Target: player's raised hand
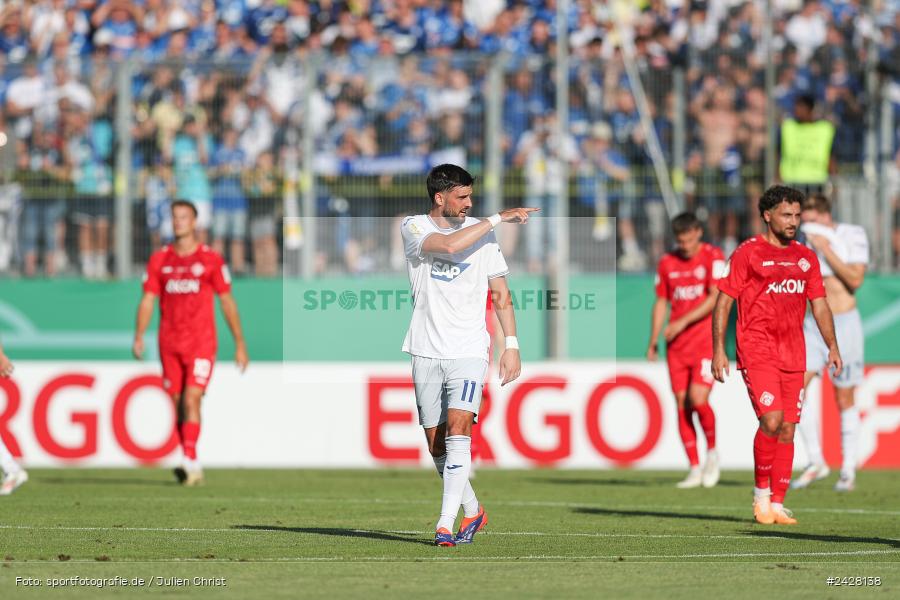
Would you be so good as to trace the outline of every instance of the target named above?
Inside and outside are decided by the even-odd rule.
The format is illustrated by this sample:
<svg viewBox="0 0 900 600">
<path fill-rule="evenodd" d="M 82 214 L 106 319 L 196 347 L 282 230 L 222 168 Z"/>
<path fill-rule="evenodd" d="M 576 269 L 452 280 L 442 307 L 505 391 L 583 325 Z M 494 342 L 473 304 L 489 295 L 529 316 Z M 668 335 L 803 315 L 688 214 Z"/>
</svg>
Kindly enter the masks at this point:
<svg viewBox="0 0 900 600">
<path fill-rule="evenodd" d="M 13 365 L 6 355 L 0 352 L 0 377 L 6 378 L 10 377 L 14 369 Z"/>
<path fill-rule="evenodd" d="M 518 378 L 521 372 L 521 359 L 519 349 L 511 348 L 505 350 L 500 357 L 499 366 L 499 372 L 501 380 L 501 387 Z"/>
<path fill-rule="evenodd" d="M 132 348 L 132 353 L 135 358 L 139 360 L 142 360 L 145 349 L 143 338 L 135 338 Z"/>
<path fill-rule="evenodd" d="M 527 222 L 530 213 L 535 212 L 540 210 L 540 208 L 525 207 L 527 208 L 513 208 L 504 210 L 499 213 L 503 222 L 523 224 Z"/>
<path fill-rule="evenodd" d="M 715 352 L 712 361 L 712 374 L 717 381 L 724 383 L 725 379 L 730 373 L 730 367 L 727 355 L 723 352 Z"/>
<path fill-rule="evenodd" d="M 241 373 L 245 372 L 247 367 L 249 363 L 249 358 L 245 343 L 242 341 L 236 344 L 235 361 L 241 372 Z"/>
<path fill-rule="evenodd" d="M 807 239 L 816 251 L 824 253 L 829 246 L 830 248 L 830 243 L 828 239 L 822 235 L 812 234 L 806 234 Z"/>
<path fill-rule="evenodd" d="M 843 369 L 843 363 L 838 349 L 836 346 L 829 349 L 828 358 L 828 365 L 829 371 L 832 377 L 836 377 L 840 375 Z"/>
</svg>

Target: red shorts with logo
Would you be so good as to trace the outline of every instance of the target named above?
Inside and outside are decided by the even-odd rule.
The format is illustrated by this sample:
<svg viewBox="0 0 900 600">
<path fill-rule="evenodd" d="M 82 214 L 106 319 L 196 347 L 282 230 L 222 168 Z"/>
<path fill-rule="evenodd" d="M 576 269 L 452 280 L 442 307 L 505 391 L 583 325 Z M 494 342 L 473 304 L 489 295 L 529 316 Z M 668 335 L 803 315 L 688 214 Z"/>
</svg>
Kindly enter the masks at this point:
<svg viewBox="0 0 900 600">
<path fill-rule="evenodd" d="M 775 411 L 783 411 L 785 421 L 791 423 L 799 423 L 804 395 L 803 383 L 804 375 L 803 371 L 793 372 L 786 372 L 775 368 L 753 367 L 743 369 L 742 374 L 754 409 L 758 418 L 767 413 Z"/>
<path fill-rule="evenodd" d="M 672 390 L 676 394 L 687 391 L 690 385 L 697 385 L 707 387 L 712 387 L 714 380 L 711 369 L 711 353 L 682 353 L 668 351 L 667 356 L 667 362 Z"/>
<path fill-rule="evenodd" d="M 187 386 L 197 387 L 205 391 L 211 377 L 215 361 L 215 351 L 201 351 L 193 350 L 181 351 L 160 349 L 160 356 L 163 373 L 163 385 L 166 392 L 170 395 L 180 394 Z"/>
</svg>

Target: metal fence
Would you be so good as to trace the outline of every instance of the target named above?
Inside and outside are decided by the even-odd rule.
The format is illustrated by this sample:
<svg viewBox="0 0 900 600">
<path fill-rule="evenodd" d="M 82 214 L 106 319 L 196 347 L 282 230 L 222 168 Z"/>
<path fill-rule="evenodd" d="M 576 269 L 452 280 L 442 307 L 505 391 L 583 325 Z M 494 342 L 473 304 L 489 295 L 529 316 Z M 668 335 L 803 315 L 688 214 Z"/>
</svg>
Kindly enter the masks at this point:
<svg viewBox="0 0 900 600">
<path fill-rule="evenodd" d="M 560 77 L 557 56 L 520 57 L 476 54 L 385 56 L 362 60 L 338 49 L 329 54 L 267 52 L 249 62 L 88 62 L 74 80 L 58 65 L 56 91 L 27 115 L 6 115 L 1 146 L 4 183 L 0 195 L 0 272 L 80 272 L 93 277 L 134 275 L 154 249 L 171 237 L 168 204 L 179 197 L 199 204 L 204 238 L 226 254 L 235 271 L 265 276 L 398 271 L 403 263 L 384 250 L 399 216 L 428 210 L 423 176 L 432 165 L 448 161 L 464 165 L 478 176 L 476 213 L 489 214 L 505 206 L 539 205 L 547 216 L 578 217 L 557 232 L 505 242 L 529 270 L 543 273 L 553 234 L 569 241 L 566 259 L 579 271 L 603 271 L 616 261 L 620 270 L 647 271 L 668 245 L 668 217 L 681 208 L 695 209 L 706 222 L 709 238 L 728 249 L 760 228 L 754 202 L 773 175 L 778 127 L 795 99 L 782 85 L 797 73 L 788 53 L 775 54 L 774 82 L 765 83 L 764 64 L 714 46 L 680 53 L 647 51 L 648 40 L 638 36 L 633 47 L 611 53 L 590 42 L 568 57 Z M 880 74 L 871 64 L 829 65 L 860 84 L 858 89 L 827 83 L 819 114 L 838 123 L 834 154 L 839 164 L 830 184 L 839 218 L 865 225 L 873 241 L 873 257 L 880 270 L 894 269 L 897 259 L 895 216 L 900 198 L 896 75 Z M 330 231 L 308 226 L 320 217 L 333 218 Z"/>
</svg>

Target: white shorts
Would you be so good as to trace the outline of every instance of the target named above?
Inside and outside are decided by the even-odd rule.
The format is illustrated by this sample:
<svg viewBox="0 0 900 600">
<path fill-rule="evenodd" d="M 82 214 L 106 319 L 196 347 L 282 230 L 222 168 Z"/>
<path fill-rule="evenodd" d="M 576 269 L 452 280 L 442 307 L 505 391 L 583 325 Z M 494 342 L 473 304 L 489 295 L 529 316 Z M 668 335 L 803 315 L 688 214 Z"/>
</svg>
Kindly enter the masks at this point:
<svg viewBox="0 0 900 600">
<path fill-rule="evenodd" d="M 864 337 L 860 313 L 855 308 L 849 312 L 834 315 L 834 321 L 836 337 L 843 362 L 843 368 L 840 376 L 832 377 L 835 387 L 846 388 L 857 386 L 863 381 L 864 353 Z M 819 373 L 826 367 L 828 360 L 828 349 L 819 331 L 813 316 L 809 312 L 804 319 L 804 333 L 806 345 L 806 370 Z"/>
<path fill-rule="evenodd" d="M 446 422 L 448 408 L 473 412 L 476 416 L 476 422 L 482 398 L 483 387 L 488 365 L 487 360 L 476 358 L 442 359 L 424 357 L 412 355 L 412 371 L 420 425 L 426 428 L 435 427 Z"/>
</svg>

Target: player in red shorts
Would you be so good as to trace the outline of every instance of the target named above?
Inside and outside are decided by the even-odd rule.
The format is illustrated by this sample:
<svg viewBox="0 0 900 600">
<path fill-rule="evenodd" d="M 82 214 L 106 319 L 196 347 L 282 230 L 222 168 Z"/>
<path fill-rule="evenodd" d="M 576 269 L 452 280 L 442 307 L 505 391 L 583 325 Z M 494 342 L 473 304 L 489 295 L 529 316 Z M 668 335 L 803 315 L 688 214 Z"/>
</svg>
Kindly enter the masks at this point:
<svg viewBox="0 0 900 600">
<path fill-rule="evenodd" d="M 765 191 L 759 202 L 759 211 L 767 226 L 767 231 L 742 243 L 730 258 L 725 276 L 719 282 L 720 293 L 713 314 L 713 374 L 721 382 L 729 372 L 729 364 L 725 349 L 725 335 L 729 314 L 736 299 L 738 306 L 737 335 L 737 365 L 742 374 L 759 423 L 754 442 L 755 481 L 753 509 L 756 521 L 763 524 L 797 524 L 791 512 L 782 505 L 790 482 L 794 451 L 793 437 L 803 404 L 803 383 L 806 359 L 803 325 L 807 302 L 828 349 L 828 365 L 836 376 L 842 371 L 842 361 L 836 340 L 832 314 L 827 303 L 818 259 L 814 252 L 794 239 L 800 224 L 801 204 L 805 197 L 799 190 L 776 184 Z"/>
<path fill-rule="evenodd" d="M 197 460 L 196 447 L 200 432 L 201 401 L 212 374 L 217 348 L 213 296 L 218 293 L 223 314 L 234 338 L 236 348 L 235 361 L 242 372 L 248 365 L 248 357 L 236 304 L 231 294 L 231 280 L 227 266 L 220 255 L 196 240 L 197 210 L 192 203 L 185 201 L 172 202 L 174 243 L 154 253 L 148 262 L 143 284 L 143 297 L 139 303 L 133 353 L 139 360 L 144 352 L 143 336 L 150 322 L 156 297 L 160 297 L 159 349 L 165 389 L 175 403 L 178 420 L 177 431 L 184 456 L 183 466 L 174 470 L 180 483 L 192 486 L 203 482 L 202 470 Z"/>
<path fill-rule="evenodd" d="M 711 315 L 718 293 L 717 282 L 724 270 L 724 256 L 719 248 L 701 241 L 703 230 L 700 222 L 693 213 L 682 213 L 673 219 L 672 226 L 677 248 L 662 257 L 658 266 L 656 281 L 656 298 L 651 317 L 651 336 L 647 354 L 648 361 L 656 361 L 659 334 L 662 330 L 667 343 L 667 361 L 672 389 L 677 402 L 679 431 L 690 465 L 689 475 L 676 486 L 680 488 L 713 487 L 719 480 L 718 457 L 715 448 L 715 415 L 708 401 L 713 381 L 711 369 L 712 356 Z M 707 456 L 702 471 L 699 462 L 693 418 L 696 411 L 707 442 Z M 663 330 L 667 302 L 671 304 L 669 323 Z"/>
</svg>

